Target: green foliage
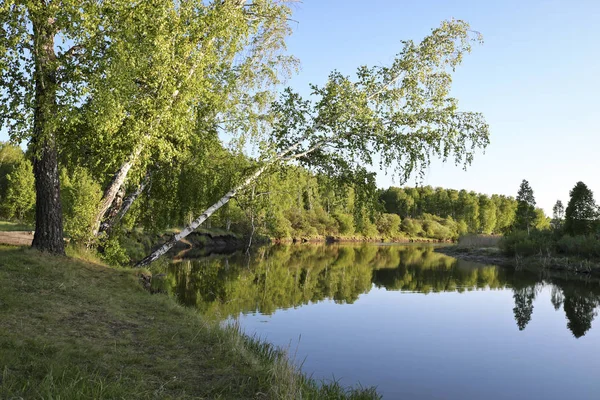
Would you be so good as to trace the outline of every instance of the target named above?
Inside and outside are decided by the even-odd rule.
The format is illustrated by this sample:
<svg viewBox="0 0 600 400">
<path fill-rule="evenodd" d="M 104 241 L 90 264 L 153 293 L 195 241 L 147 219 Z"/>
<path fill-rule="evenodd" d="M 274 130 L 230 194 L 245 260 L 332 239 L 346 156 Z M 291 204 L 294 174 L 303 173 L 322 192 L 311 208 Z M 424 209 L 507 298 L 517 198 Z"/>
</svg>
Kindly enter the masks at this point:
<svg viewBox="0 0 600 400">
<path fill-rule="evenodd" d="M 4 199 L 6 195 L 8 184 L 7 177 L 10 173 L 19 163 L 25 159 L 23 152 L 20 147 L 11 144 L 7 142 L 0 142 L 0 205 L 4 203 Z M 1 207 L 0 206 L 0 215 L 6 219 L 8 217 L 2 213 Z"/>
<path fill-rule="evenodd" d="M 292 223 L 286 218 L 280 214 L 272 214 L 267 220 L 267 228 L 274 238 L 279 239 L 284 239 L 292 237 Z"/>
<path fill-rule="evenodd" d="M 533 223 L 533 227 L 538 230 L 547 230 L 551 228 L 551 219 L 545 215 L 544 211 L 540 208 L 536 208 L 535 211 L 535 218 Z"/>
<path fill-rule="evenodd" d="M 127 249 L 125 247 L 122 243 L 124 239 L 114 234 L 102 239 L 101 245 L 102 251 L 100 255 L 102 259 L 110 265 L 115 266 L 127 266 L 130 262 L 130 258 L 127 253 Z"/>
<path fill-rule="evenodd" d="M 509 255 L 529 256 L 538 255 L 546 257 L 552 257 L 556 255 L 571 256 L 587 259 L 594 259 L 600 257 L 600 241 L 593 234 L 597 234 L 598 218 L 597 207 L 593 198 L 593 194 L 584 183 L 578 182 L 570 192 L 571 198 L 565 212 L 562 202 L 558 199 L 553 208 L 553 218 L 551 219 L 545 216 L 543 210 L 535 207 L 535 200 L 529 184 L 524 180 L 519 191 L 517 213 L 512 232 L 504 237 L 501 242 L 501 246 L 504 252 Z M 563 215 L 565 220 L 563 226 Z"/>
<path fill-rule="evenodd" d="M 102 191 L 99 185 L 84 168 L 77 168 L 69 174 L 64 168 L 61 172 L 61 196 L 65 225 L 65 232 L 74 242 L 86 245 L 90 245 L 94 238 L 92 230 L 99 202 L 102 196 Z"/>
<path fill-rule="evenodd" d="M 556 246 L 557 253 L 567 255 L 575 255 L 586 258 L 592 259 L 596 259 L 600 258 L 600 241 L 594 237 L 588 236 L 574 236 L 564 235 L 557 241 Z"/>
<path fill-rule="evenodd" d="M 396 237 L 399 235 L 399 231 L 401 222 L 401 218 L 397 214 L 393 214 L 383 213 L 377 218 L 376 225 L 377 229 L 379 233 L 387 237 Z"/>
<path fill-rule="evenodd" d="M 466 22 L 458 20 L 445 21 L 419 43 L 404 40 L 402 49 L 389 66 L 359 67 L 354 77 L 333 71 L 324 86 L 311 85 L 312 97 L 308 101 L 288 88 L 273 106 L 275 118 L 273 131 L 269 143 L 276 153 L 288 155 L 287 160 L 298 159 L 305 164 L 333 172 L 352 171 L 373 164 L 373 154 L 379 154 L 381 166 L 395 168 L 395 173 L 405 180 L 415 171 L 421 173 L 434 156 L 445 160 L 452 158 L 457 164 L 468 165 L 477 149 L 487 146 L 489 139 L 488 127 L 481 114 L 474 112 L 458 112 L 457 100 L 449 96 L 452 80 L 452 73 L 471 49 L 472 43 L 482 41 L 478 35 L 473 35 Z"/>
<path fill-rule="evenodd" d="M 339 230 L 340 235 L 352 236 L 355 232 L 354 219 L 352 215 L 339 212 L 334 214 L 334 217 L 338 224 Z"/>
<path fill-rule="evenodd" d="M 499 233 L 504 233 L 509 231 L 513 225 L 516 213 L 517 205 L 518 205 L 514 198 L 501 195 L 492 195 L 492 200 L 496 206 L 496 218 L 497 220 L 495 229 L 494 227 L 494 232 Z"/>
<path fill-rule="evenodd" d="M 460 234 L 473 233 L 482 233 L 487 234 L 503 232 L 511 225 L 514 218 L 516 203 L 513 198 L 500 195 L 492 195 L 491 198 L 484 194 L 479 194 L 463 190 L 459 191 L 451 189 L 425 187 L 407 188 L 391 187 L 379 192 L 378 198 L 386 212 L 399 214 L 402 218 L 418 218 L 427 213 L 442 218 L 451 218 L 456 225 L 451 227 L 452 235 L 456 232 Z"/>
<path fill-rule="evenodd" d="M 593 196 L 593 192 L 582 182 L 578 182 L 570 192 L 570 199 L 565 212 L 565 232 L 571 235 L 588 235 L 594 232 L 596 223 L 595 221 L 598 217 L 598 210 Z"/>
<path fill-rule="evenodd" d="M 535 255 L 548 256 L 553 254 L 555 245 L 555 240 L 552 232 L 545 230 L 546 231 L 531 230 L 530 232 L 517 230 L 505 235 L 501 240 L 499 244 L 502 251 L 506 254 L 512 256 L 516 255 L 523 256 L 531 256 Z"/>
<path fill-rule="evenodd" d="M 497 206 L 488 196 L 484 195 L 479 195 L 480 223 L 480 232 L 484 234 L 490 234 L 495 233 L 494 230 L 497 224 Z"/>
<path fill-rule="evenodd" d="M 520 186 L 516 200 L 517 200 L 517 207 L 513 229 L 520 230 L 524 230 L 528 232 L 535 226 L 536 213 L 535 208 L 535 204 L 536 204 L 533 191 L 527 180 L 523 180 Z"/>
<path fill-rule="evenodd" d="M 596 259 L 600 258 L 600 241 L 593 237 L 589 236 L 572 236 L 568 235 L 558 236 L 549 230 L 537 231 L 539 230 L 532 230 L 529 235 L 526 231 L 514 231 L 504 236 L 500 242 L 500 246 L 503 252 L 508 255 L 531 256 L 539 255 L 544 257 L 563 256 L 573 256 L 586 259 Z"/>
<path fill-rule="evenodd" d="M 553 207 L 553 216 L 551 221 L 551 225 L 554 230 L 559 230 L 563 227 L 564 221 L 564 216 L 565 210 L 563 204 L 561 200 L 557 200 L 557 201 Z"/>
<path fill-rule="evenodd" d="M 459 236 L 468 233 L 468 227 L 465 221 L 464 220 L 460 220 L 457 224 L 457 231 Z"/>
<path fill-rule="evenodd" d="M 407 233 L 409 236 L 414 237 L 420 236 L 424 233 L 423 226 L 422 227 L 421 221 L 409 218 L 404 218 L 402 221 L 402 231 Z"/>
<path fill-rule="evenodd" d="M 36 196 L 35 193 L 35 185 L 31 162 L 22 158 L 5 177 L 6 181 L 6 191 L 1 204 L 2 213 L 6 218 L 10 219 L 17 218 L 19 221 L 30 222 L 34 221 L 34 209 Z"/>
</svg>

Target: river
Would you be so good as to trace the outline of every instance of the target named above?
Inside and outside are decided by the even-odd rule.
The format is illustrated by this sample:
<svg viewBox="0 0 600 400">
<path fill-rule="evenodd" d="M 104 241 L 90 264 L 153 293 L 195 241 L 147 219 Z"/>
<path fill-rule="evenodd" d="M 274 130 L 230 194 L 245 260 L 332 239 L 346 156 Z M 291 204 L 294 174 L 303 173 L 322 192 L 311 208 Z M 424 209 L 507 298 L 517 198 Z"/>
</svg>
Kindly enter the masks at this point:
<svg viewBox="0 0 600 400">
<path fill-rule="evenodd" d="M 305 245 L 261 247 L 249 257 L 243 254 L 221 255 L 171 263 L 161 285 L 186 305 L 198 308 L 204 315 L 226 321 L 237 321 L 244 331 L 285 348 L 306 373 L 318 379 L 335 379 L 346 385 L 376 386 L 385 399 L 600 399 L 600 329 L 594 329 L 593 321 L 600 303 L 600 283 L 592 279 L 568 279 L 558 274 L 551 275 L 462 261 L 435 252 L 432 246 L 375 245 Z"/>
</svg>

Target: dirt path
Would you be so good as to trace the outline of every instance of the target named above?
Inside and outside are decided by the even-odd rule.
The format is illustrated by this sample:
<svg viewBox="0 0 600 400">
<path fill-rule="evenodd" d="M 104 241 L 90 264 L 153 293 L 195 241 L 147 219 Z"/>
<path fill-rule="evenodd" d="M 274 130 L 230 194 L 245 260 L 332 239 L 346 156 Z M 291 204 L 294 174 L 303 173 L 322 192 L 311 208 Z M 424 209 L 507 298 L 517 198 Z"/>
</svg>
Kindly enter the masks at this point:
<svg viewBox="0 0 600 400">
<path fill-rule="evenodd" d="M 9 232 L 0 231 L 0 244 L 12 245 L 21 246 L 31 246 L 33 238 L 33 231 L 7 231 Z"/>
</svg>

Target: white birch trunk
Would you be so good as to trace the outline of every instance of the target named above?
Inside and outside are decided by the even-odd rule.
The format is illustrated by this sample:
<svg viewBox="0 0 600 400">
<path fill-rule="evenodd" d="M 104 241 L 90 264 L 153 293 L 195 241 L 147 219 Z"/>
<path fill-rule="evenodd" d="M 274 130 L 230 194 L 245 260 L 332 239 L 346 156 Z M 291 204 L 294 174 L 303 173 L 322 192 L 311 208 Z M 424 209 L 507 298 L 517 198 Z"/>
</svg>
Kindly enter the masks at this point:
<svg viewBox="0 0 600 400">
<path fill-rule="evenodd" d="M 322 142 L 318 145 L 314 146 L 305 152 L 285 158 L 286 156 L 298 148 L 302 142 L 297 142 L 280 153 L 269 162 L 261 167 L 239 185 L 227 193 L 215 203 L 207 209 L 196 219 L 180 232 L 176 234 L 164 244 L 136 264 L 135 267 L 142 267 L 148 265 L 169 251 L 177 242 L 186 237 L 196 229 L 203 223 L 213 214 L 238 194 L 242 190 L 252 183 L 266 171 L 271 166 L 282 160 L 291 160 L 305 155 L 315 150 L 323 144 Z"/>
<path fill-rule="evenodd" d="M 130 157 L 127 161 L 123 163 L 113 178 L 111 182 L 105 191 L 101 201 L 95 218 L 93 230 L 93 235 L 97 236 L 100 230 L 100 226 L 105 215 L 114 201 L 116 196 L 126 179 L 128 174 L 137 158 L 141 153 L 143 147 L 141 144 Z"/>
<path fill-rule="evenodd" d="M 200 216 L 180 232 L 176 234 L 164 244 L 149 255 L 140 261 L 134 266 L 141 267 L 148 265 L 169 251 L 177 242 L 186 237 L 196 229 L 203 223 L 213 214 L 237 195 L 239 191 L 245 188 L 258 178 L 272 163 L 270 163 L 259 168 L 258 170 L 239 185 L 227 193 L 215 203 L 204 211 Z"/>
<path fill-rule="evenodd" d="M 137 189 L 133 193 L 126 197 L 123 201 L 119 206 L 117 210 L 115 210 L 115 202 L 113 202 L 113 207 L 106 212 L 105 215 L 108 214 L 106 218 L 101 224 L 99 229 L 99 233 L 105 232 L 109 235 L 113 226 L 121 221 L 131 207 L 135 201 L 141 194 L 145 189 L 150 179 L 148 173 L 143 181 L 139 184 Z"/>
</svg>

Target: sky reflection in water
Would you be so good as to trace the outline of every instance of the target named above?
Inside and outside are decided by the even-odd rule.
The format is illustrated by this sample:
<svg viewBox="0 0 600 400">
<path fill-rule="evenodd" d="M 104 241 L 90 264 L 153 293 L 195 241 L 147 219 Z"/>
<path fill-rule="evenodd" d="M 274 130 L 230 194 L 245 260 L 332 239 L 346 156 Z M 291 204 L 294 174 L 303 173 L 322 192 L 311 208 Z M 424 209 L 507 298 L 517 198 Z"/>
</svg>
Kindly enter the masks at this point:
<svg viewBox="0 0 600 400">
<path fill-rule="evenodd" d="M 242 328 L 289 350 L 305 371 L 317 378 L 340 379 L 343 384 L 376 385 L 385 398 L 433 399 L 504 399 L 527 398 L 561 399 L 565 398 L 596 399 L 600 397 L 600 381 L 596 378 L 600 367 L 600 334 L 591 327 L 600 301 L 600 284 L 594 280 L 569 280 L 559 275 L 549 276 L 460 261 L 434 252 L 430 246 L 341 245 L 333 246 L 304 245 L 263 247 L 249 259 L 243 255 L 221 256 L 172 264 L 163 284 L 183 302 L 217 318 L 237 317 Z"/>
</svg>

